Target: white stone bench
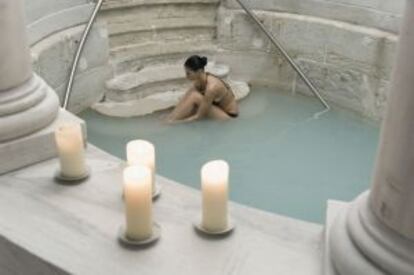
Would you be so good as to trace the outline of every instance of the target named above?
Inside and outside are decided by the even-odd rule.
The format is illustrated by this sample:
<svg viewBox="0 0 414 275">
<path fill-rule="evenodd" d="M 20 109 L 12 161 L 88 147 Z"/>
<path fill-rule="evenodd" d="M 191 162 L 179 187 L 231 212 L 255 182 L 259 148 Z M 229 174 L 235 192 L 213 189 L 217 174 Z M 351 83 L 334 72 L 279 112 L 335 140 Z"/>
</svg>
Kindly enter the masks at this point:
<svg viewBox="0 0 414 275">
<path fill-rule="evenodd" d="M 200 215 L 201 197 L 199 191 L 160 177 L 158 179 L 163 188 L 161 196 L 154 204 L 154 215 L 156 220 L 162 227 L 162 237 L 156 244 L 145 249 L 130 250 L 123 247 L 117 242 L 117 232 L 120 225 L 124 223 L 124 213 L 121 195 L 122 188 L 121 175 L 123 164 L 120 160 L 89 145 L 87 160 L 92 170 L 91 176 L 87 182 L 76 186 L 65 186 L 57 184 L 53 181 L 53 174 L 58 165 L 57 158 L 16 172 L 0 176 L 0 274 L 138 274 L 142 275 L 173 274 L 232 274 L 243 275 L 260 274 L 321 275 L 321 257 L 320 244 L 322 233 L 321 226 L 284 217 L 232 203 L 231 208 L 231 215 L 237 227 L 233 234 L 224 239 L 209 239 L 199 235 L 193 229 L 192 224 Z"/>
</svg>

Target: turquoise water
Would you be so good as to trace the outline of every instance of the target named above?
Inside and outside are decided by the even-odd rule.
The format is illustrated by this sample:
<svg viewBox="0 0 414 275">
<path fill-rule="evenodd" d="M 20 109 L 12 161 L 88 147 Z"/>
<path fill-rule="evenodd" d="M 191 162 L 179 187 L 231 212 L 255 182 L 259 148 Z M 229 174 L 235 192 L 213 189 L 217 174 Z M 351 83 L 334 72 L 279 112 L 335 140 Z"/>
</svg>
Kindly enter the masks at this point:
<svg viewBox="0 0 414 275">
<path fill-rule="evenodd" d="M 161 123 L 159 114 L 141 118 L 109 118 L 88 110 L 80 115 L 87 123 L 89 142 L 116 156 L 125 159 L 125 144 L 131 139 L 145 139 L 155 143 L 157 152 L 157 173 L 194 188 L 200 188 L 200 168 L 207 161 L 215 159 L 226 159 L 231 165 L 230 184 L 230 197 L 234 201 L 280 214 L 313 222 L 323 223 L 327 199 L 350 200 L 369 186 L 378 140 L 379 129 L 374 124 L 364 120 L 355 114 L 341 110 L 334 110 L 317 119 L 313 118 L 313 114 L 321 110 L 321 106 L 315 98 L 276 92 L 265 88 L 254 88 L 250 96 L 241 102 L 241 114 L 240 118 L 225 122 L 206 120 L 188 124 L 172 125 L 165 125 Z"/>
</svg>

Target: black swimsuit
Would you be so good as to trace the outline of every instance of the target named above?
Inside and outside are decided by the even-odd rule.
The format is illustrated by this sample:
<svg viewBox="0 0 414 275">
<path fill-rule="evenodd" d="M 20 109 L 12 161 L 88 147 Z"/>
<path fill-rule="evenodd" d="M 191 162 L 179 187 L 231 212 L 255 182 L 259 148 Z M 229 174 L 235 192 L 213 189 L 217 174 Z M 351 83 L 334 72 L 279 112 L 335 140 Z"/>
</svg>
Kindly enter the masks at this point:
<svg viewBox="0 0 414 275">
<path fill-rule="evenodd" d="M 235 97 L 234 93 L 231 88 L 230 85 L 223 80 L 219 77 L 215 75 L 208 72 L 205 73 L 208 75 L 210 75 L 220 80 L 224 85 L 227 89 L 227 91 L 232 93 L 234 97 Z M 220 105 L 221 100 L 227 95 L 225 95 L 220 98 L 221 99 L 215 100 L 213 101 L 213 105 L 214 105 L 221 108 Z M 236 113 L 226 112 L 226 114 L 233 118 L 237 118 L 238 117 L 238 113 Z"/>
</svg>

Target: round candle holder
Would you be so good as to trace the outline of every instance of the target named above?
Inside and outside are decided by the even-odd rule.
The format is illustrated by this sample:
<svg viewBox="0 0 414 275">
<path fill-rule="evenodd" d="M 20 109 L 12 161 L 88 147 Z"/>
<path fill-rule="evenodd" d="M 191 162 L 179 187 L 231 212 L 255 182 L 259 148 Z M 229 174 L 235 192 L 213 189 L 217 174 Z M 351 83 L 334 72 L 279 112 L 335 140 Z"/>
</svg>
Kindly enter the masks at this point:
<svg viewBox="0 0 414 275">
<path fill-rule="evenodd" d="M 158 198 L 161 194 L 161 189 L 162 191 L 161 185 L 157 182 L 155 182 L 155 189 L 153 193 L 152 194 L 152 199 L 154 200 Z"/>
<path fill-rule="evenodd" d="M 76 177 L 69 177 L 62 174 L 60 169 L 57 169 L 54 176 L 55 180 L 60 183 L 68 185 L 77 184 L 82 182 L 87 179 L 90 175 L 90 168 L 86 166 L 86 170 L 84 174 Z"/>
<path fill-rule="evenodd" d="M 152 234 L 149 238 L 141 240 L 137 240 L 129 238 L 126 235 L 125 227 L 124 225 L 120 226 L 118 233 L 118 240 L 123 244 L 130 246 L 145 246 L 149 245 L 158 241 L 161 236 L 161 227 L 158 223 L 153 223 Z"/>
<path fill-rule="evenodd" d="M 212 231 L 208 230 L 203 227 L 201 222 L 195 222 L 193 225 L 195 229 L 199 232 L 203 234 L 214 236 L 221 236 L 229 234 L 235 229 L 235 226 L 233 222 L 229 220 L 227 228 L 219 231 Z"/>
</svg>

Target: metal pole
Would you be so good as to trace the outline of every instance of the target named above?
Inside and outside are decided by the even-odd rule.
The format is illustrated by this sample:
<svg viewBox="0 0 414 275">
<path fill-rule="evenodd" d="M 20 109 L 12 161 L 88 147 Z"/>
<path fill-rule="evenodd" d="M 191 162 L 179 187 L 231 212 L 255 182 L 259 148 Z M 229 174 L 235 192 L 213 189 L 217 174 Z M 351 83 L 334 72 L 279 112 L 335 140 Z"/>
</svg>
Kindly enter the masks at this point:
<svg viewBox="0 0 414 275">
<path fill-rule="evenodd" d="M 313 84 L 307 77 L 305 74 L 295 62 L 289 55 L 282 45 L 266 28 L 259 20 L 254 13 L 251 12 L 245 5 L 241 0 L 236 0 L 245 11 L 255 22 L 257 24 L 270 40 L 278 49 L 287 60 L 293 68 L 299 75 L 312 92 L 321 102 L 325 107 L 329 111 L 330 107 L 327 103 L 322 97 L 316 88 Z"/>
<path fill-rule="evenodd" d="M 76 72 L 81 55 L 84 48 L 85 43 L 87 39 L 91 29 L 96 19 L 98 12 L 100 9 L 102 5 L 104 0 L 98 0 L 98 1 L 88 22 L 86 26 L 77 49 L 75 57 L 73 61 L 69 78 L 65 92 L 64 96 L 64 100 L 62 106 L 65 109 L 67 109 L 70 97 L 72 90 L 73 83 Z"/>
</svg>

